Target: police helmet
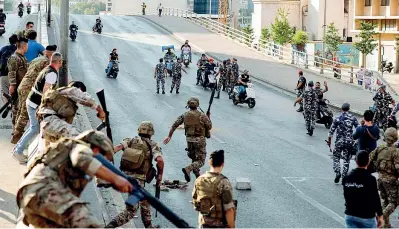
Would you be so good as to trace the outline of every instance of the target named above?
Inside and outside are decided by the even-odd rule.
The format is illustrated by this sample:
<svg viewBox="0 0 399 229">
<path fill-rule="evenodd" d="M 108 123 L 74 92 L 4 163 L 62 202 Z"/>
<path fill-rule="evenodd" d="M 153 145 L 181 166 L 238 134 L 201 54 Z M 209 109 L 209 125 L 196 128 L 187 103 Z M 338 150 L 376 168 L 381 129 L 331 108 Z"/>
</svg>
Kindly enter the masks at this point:
<svg viewBox="0 0 399 229">
<path fill-rule="evenodd" d="M 195 97 L 190 97 L 187 103 L 187 106 L 191 108 L 197 108 L 199 105 L 199 99 Z"/>
<path fill-rule="evenodd" d="M 138 134 L 143 134 L 153 136 L 155 132 L 154 133 L 154 128 L 153 124 L 149 121 L 143 121 L 138 128 Z"/>
<path fill-rule="evenodd" d="M 94 145 L 100 148 L 104 151 L 104 155 L 109 155 L 114 153 L 114 149 L 113 144 L 109 138 L 102 132 L 93 130 L 89 130 L 84 132 L 77 136 L 76 137 L 75 139 Z"/>
</svg>

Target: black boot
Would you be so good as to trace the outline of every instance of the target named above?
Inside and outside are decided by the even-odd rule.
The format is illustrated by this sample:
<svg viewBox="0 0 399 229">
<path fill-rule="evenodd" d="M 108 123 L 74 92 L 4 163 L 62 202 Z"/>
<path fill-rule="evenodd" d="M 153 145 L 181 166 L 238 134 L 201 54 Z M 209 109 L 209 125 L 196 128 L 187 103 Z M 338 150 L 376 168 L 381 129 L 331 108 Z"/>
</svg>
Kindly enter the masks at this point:
<svg viewBox="0 0 399 229">
<path fill-rule="evenodd" d="M 341 179 L 341 174 L 340 173 L 336 173 L 336 176 L 334 180 L 334 183 L 337 183 L 335 184 L 339 183 L 340 177 Z"/>
<path fill-rule="evenodd" d="M 314 135 L 313 134 L 313 129 L 309 129 L 307 134 L 310 136 Z"/>
<path fill-rule="evenodd" d="M 179 90 L 177 88 L 176 90 L 176 94 L 179 94 Z"/>
<path fill-rule="evenodd" d="M 304 111 L 303 107 L 301 107 L 295 111 L 299 112 L 303 112 Z"/>
<path fill-rule="evenodd" d="M 106 228 L 115 228 L 119 226 L 120 225 L 116 225 L 118 224 L 113 220 L 109 222 L 105 227 Z"/>
<path fill-rule="evenodd" d="M 217 95 L 218 96 L 216 96 L 213 98 L 220 99 L 220 90 Z"/>
<path fill-rule="evenodd" d="M 190 180 L 190 171 L 186 171 L 188 170 L 186 168 L 182 168 L 182 171 L 184 175 L 186 181 L 189 182 L 190 182 L 191 178 Z"/>
<path fill-rule="evenodd" d="M 174 88 L 171 88 L 170 93 L 172 93 L 173 89 Z"/>
<path fill-rule="evenodd" d="M 159 94 L 159 90 L 158 88 L 156 93 Z"/>
<path fill-rule="evenodd" d="M 162 94 L 165 94 L 165 91 L 163 89 Z"/>
</svg>

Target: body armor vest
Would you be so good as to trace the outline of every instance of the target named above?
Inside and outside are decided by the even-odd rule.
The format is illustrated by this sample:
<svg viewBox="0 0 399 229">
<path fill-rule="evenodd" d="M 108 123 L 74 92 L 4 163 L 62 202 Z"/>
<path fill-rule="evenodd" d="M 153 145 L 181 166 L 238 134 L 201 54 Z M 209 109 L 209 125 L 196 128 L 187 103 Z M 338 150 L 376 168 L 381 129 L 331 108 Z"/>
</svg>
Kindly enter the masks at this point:
<svg viewBox="0 0 399 229">
<path fill-rule="evenodd" d="M 71 125 L 77 111 L 78 107 L 75 102 L 68 98 L 59 94 L 60 90 L 61 91 L 66 88 L 60 88 L 56 90 L 52 89 L 51 89 L 46 92 L 42 99 L 42 101 L 39 110 L 41 110 L 40 108 L 49 108 L 53 110 L 57 113 L 57 115 L 64 119 Z"/>
<path fill-rule="evenodd" d="M 142 174 L 146 175 L 151 167 L 152 167 L 152 156 L 149 147 L 145 141 L 139 137 L 137 137 L 132 140 L 134 141 L 129 148 L 125 149 L 124 149 L 120 166 L 120 169 L 124 171 L 128 171 L 133 172 L 137 174 Z"/>
<path fill-rule="evenodd" d="M 205 136 L 205 129 L 203 125 L 200 121 L 200 116 L 201 118 L 202 113 L 197 110 L 189 110 L 191 111 L 187 111 L 184 115 L 184 119 L 185 135 L 188 137 L 201 137 Z"/>
</svg>

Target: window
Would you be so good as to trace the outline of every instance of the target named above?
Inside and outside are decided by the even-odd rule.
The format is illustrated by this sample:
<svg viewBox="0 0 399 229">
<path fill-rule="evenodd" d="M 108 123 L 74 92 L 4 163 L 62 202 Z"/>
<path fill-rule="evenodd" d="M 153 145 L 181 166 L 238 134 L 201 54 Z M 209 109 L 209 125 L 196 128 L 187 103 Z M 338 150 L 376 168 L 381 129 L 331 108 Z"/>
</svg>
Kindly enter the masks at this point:
<svg viewBox="0 0 399 229">
<path fill-rule="evenodd" d="M 390 4 L 390 0 L 381 0 L 381 6 L 389 6 Z"/>
<path fill-rule="evenodd" d="M 111 11 L 111 7 L 108 7 L 107 11 Z"/>
<path fill-rule="evenodd" d="M 365 0 L 365 6 L 371 6 L 371 0 Z"/>
<path fill-rule="evenodd" d="M 382 20 L 381 26 L 381 30 L 384 31 L 395 31 L 397 30 L 396 21 L 395 19 L 391 20 Z"/>
<path fill-rule="evenodd" d="M 112 3 L 108 3 L 108 6 L 112 6 Z"/>
<path fill-rule="evenodd" d="M 364 20 L 368 23 L 373 24 L 375 28 L 378 28 L 378 20 Z"/>
</svg>

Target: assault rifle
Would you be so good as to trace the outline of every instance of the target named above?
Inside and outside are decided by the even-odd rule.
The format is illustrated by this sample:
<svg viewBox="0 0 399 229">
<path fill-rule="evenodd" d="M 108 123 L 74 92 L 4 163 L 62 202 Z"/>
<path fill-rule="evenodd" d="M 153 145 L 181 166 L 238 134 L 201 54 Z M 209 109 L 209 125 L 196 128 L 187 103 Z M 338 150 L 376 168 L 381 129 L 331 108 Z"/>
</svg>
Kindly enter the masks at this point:
<svg viewBox="0 0 399 229">
<path fill-rule="evenodd" d="M 109 116 L 109 112 L 107 109 L 105 98 L 104 89 L 102 89 L 96 93 L 102 108 L 105 114 L 105 121 L 100 124 L 100 125 L 95 129 L 99 131 L 103 129 L 104 128 L 106 128 L 106 133 L 108 137 L 112 141 L 113 141 L 112 136 L 112 132 L 110 124 Z"/>
<path fill-rule="evenodd" d="M 161 191 L 160 189 L 161 181 L 159 181 L 157 180 L 155 188 L 156 188 L 155 193 L 155 199 L 156 197 L 159 201 L 160 197 L 160 191 Z M 158 174 L 157 178 L 158 178 L 160 169 L 157 164 L 157 169 L 158 173 L 157 176 Z M 155 217 L 157 217 L 157 214 L 158 210 L 156 210 Z"/>
<path fill-rule="evenodd" d="M 3 93 L 3 95 L 7 100 L 7 101 L 0 109 L 0 114 L 2 114 L 2 116 L 1 116 L 3 119 L 6 118 L 8 114 L 11 109 L 12 100 L 12 96 L 8 95 L 10 94 Z"/>
<path fill-rule="evenodd" d="M 210 112 L 211 106 L 213 102 L 215 93 L 216 92 L 216 88 L 214 88 L 211 93 L 211 98 L 210 96 L 209 104 L 206 114 L 208 117 L 209 119 L 210 117 Z M 211 137 L 210 130 L 206 130 L 205 136 L 206 138 L 210 138 Z M 205 113 L 200 107 L 199 108 L 203 113 Z"/>
<path fill-rule="evenodd" d="M 133 190 L 129 197 L 125 203 L 130 206 L 134 206 L 139 202 L 143 200 L 147 200 L 149 204 L 162 214 L 167 219 L 177 227 L 180 228 L 191 228 L 187 222 L 182 219 L 172 211 L 156 198 L 153 196 L 143 188 L 140 185 L 137 180 L 128 176 L 115 167 L 112 163 L 103 157 L 105 156 L 98 154 L 94 157 L 101 162 L 103 166 L 104 166 L 110 170 L 114 173 L 128 180 L 133 186 Z"/>
</svg>

